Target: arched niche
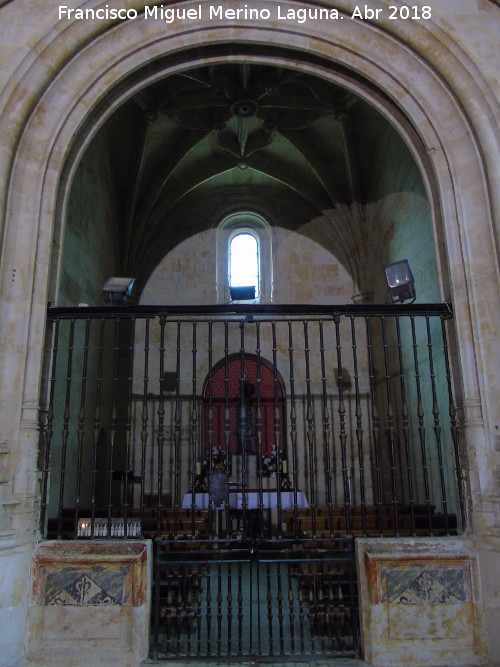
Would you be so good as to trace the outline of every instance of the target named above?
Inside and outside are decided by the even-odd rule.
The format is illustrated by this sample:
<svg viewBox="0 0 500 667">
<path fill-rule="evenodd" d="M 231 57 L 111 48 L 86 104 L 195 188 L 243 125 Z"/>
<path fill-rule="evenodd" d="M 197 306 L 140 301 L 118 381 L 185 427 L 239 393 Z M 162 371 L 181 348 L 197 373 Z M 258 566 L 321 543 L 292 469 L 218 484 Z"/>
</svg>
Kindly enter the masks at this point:
<svg viewBox="0 0 500 667">
<path fill-rule="evenodd" d="M 497 280 L 490 280 L 491 266 L 497 266 L 491 212 L 493 201 L 485 171 L 495 166 L 486 140 L 494 134 L 490 92 L 474 65 L 432 21 L 425 25 L 405 22 L 372 24 L 366 21 L 316 22 L 301 24 L 288 20 L 271 24 L 200 20 L 185 26 L 129 21 L 113 25 L 100 22 L 93 33 L 86 22 L 52 25 L 16 70 L 8 96 L 2 130 L 10 140 L 4 147 L 5 191 L 4 273 L 2 277 L 2 333 L 4 362 L 20 370 L 20 382 L 3 386 L 3 412 L 7 439 L 24 444 L 13 464 L 16 469 L 31 468 L 36 449 L 39 390 L 43 356 L 45 309 L 58 284 L 59 252 L 63 238 L 67 188 L 85 148 L 104 121 L 123 100 L 157 77 L 202 63 L 234 60 L 270 63 L 299 68 L 352 89 L 387 116 L 406 141 L 422 171 L 432 209 L 437 245 L 445 245 L 440 255 L 443 292 L 454 301 L 458 357 L 469 446 L 475 450 L 472 490 L 476 494 L 491 487 L 491 471 L 487 464 L 489 446 L 483 424 L 490 432 L 500 383 L 491 360 L 497 350 L 499 300 Z M 16 493 L 34 494 L 33 478 L 27 475 L 24 488 L 16 486 Z M 338 4 L 349 17 L 352 3 L 346 0 Z M 454 67 L 442 68 L 447 57 L 453 59 Z M 410 47 L 425 38 L 427 48 Z M 488 121 L 475 133 L 480 116 Z M 474 107 L 467 111 L 467 99 L 474 99 Z"/>
</svg>

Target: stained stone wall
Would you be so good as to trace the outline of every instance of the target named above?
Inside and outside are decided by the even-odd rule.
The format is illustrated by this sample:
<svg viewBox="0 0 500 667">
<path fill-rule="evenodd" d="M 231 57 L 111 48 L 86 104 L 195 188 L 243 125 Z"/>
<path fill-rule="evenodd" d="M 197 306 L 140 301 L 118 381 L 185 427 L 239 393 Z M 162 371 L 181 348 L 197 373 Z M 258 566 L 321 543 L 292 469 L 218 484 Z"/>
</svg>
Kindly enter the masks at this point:
<svg viewBox="0 0 500 667">
<path fill-rule="evenodd" d="M 500 298 L 498 264 L 500 220 L 499 93 L 500 83 L 498 3 L 488 0 L 428 0 L 434 11 L 430 21 L 360 20 L 299 24 L 289 19 L 264 26 L 256 21 L 240 23 L 228 19 L 215 23 L 201 20 L 188 26 L 160 22 L 58 21 L 50 4 L 43 0 L 0 2 L 2 53 L 0 57 L 0 223 L 2 244 L 0 300 L 0 468 L 0 590 L 0 665 L 10 665 L 24 656 L 31 556 L 37 539 L 38 493 L 37 458 L 40 384 L 43 370 L 46 304 L 58 295 L 61 276 L 61 254 L 69 182 L 88 143 L 110 113 L 133 92 L 155 78 L 199 63 L 201 51 L 210 63 L 218 59 L 209 49 L 229 43 L 242 62 L 258 59 L 290 67 L 299 67 L 356 90 L 387 116 L 410 147 L 423 176 L 440 260 L 438 268 L 444 296 L 453 300 L 456 347 L 454 377 L 461 390 L 460 418 L 466 465 L 471 560 L 478 563 L 478 594 L 473 603 L 484 612 L 474 616 L 474 627 L 486 631 L 487 657 L 470 656 L 489 665 L 498 664 L 500 612 L 500 532 L 499 503 L 500 438 L 498 434 Z M 349 17 L 357 3 L 353 0 L 337 0 L 334 5 Z M 417 646 L 412 665 L 427 654 Z M 128 0 L 127 7 L 141 7 L 139 0 Z M 367 7 L 380 8 L 382 3 L 367 0 Z M 263 4 L 276 9 L 271 0 Z"/>
<path fill-rule="evenodd" d="M 439 300 L 441 293 L 448 294 L 448 288 L 443 272 L 438 272 L 436 262 L 440 263 L 444 261 L 443 245 L 435 240 L 429 203 L 423 182 L 416 163 L 411 157 L 407 146 L 392 128 L 384 128 L 383 140 L 380 147 L 380 170 L 368 195 L 368 202 L 365 207 L 366 228 L 369 239 L 368 244 L 370 258 L 376 257 L 378 262 L 368 261 L 366 274 L 367 278 L 366 287 L 360 291 L 372 291 L 374 302 L 383 302 L 387 298 L 384 288 L 377 276 L 377 264 L 385 265 L 402 258 L 407 258 L 414 273 L 417 296 L 417 302 L 424 303 Z"/>
<path fill-rule="evenodd" d="M 467 540 L 450 539 L 437 541 L 421 539 L 385 540 L 359 539 L 356 544 L 361 598 L 363 602 L 361 609 L 362 634 L 365 658 L 371 664 L 383 667 L 407 665 L 458 665 L 485 664 L 485 652 L 480 588 L 478 584 L 478 565 L 472 544 Z"/>
<path fill-rule="evenodd" d="M 101 302 L 100 289 L 107 279 L 119 272 L 118 222 L 116 216 L 115 196 L 110 178 L 109 167 L 109 159 L 104 138 L 99 134 L 87 149 L 85 156 L 76 170 L 73 183 L 78 185 L 72 188 L 68 202 L 65 231 L 64 230 L 61 270 L 57 300 L 58 305 L 76 306 L 80 303 L 96 304 Z"/>
<path fill-rule="evenodd" d="M 273 228 L 273 302 L 281 304 L 294 304 L 309 303 L 326 304 L 337 303 L 341 304 L 352 303 L 352 297 L 358 290 L 351 277 L 329 248 L 308 237 L 307 230 L 292 232 L 281 227 Z M 200 305 L 217 303 L 215 278 L 217 269 L 214 249 L 217 235 L 216 229 L 209 229 L 191 237 L 171 251 L 155 269 L 140 298 L 141 304 Z M 380 281 L 385 281 L 382 274 Z"/>
<path fill-rule="evenodd" d="M 28 612 L 27 657 L 32 664 L 62 663 L 68 666 L 87 664 L 110 664 L 131 667 L 139 663 L 148 656 L 151 594 L 151 543 L 87 542 L 45 542 L 37 547 L 33 556 L 33 584 Z"/>
</svg>

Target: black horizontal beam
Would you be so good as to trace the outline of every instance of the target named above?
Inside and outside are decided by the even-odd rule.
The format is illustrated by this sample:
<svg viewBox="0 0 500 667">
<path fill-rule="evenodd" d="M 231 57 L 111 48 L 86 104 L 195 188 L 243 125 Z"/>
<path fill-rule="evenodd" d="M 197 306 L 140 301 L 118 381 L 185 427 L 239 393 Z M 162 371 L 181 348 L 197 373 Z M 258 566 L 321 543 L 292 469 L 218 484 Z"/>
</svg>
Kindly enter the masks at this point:
<svg viewBox="0 0 500 667">
<path fill-rule="evenodd" d="M 451 304 L 447 303 L 415 304 L 337 304 L 327 305 L 305 304 L 231 304 L 212 305 L 130 305 L 116 306 L 110 305 L 70 307 L 60 307 L 49 304 L 48 309 L 48 316 L 54 318 L 139 317 L 164 316 L 215 316 L 219 317 L 230 316 L 315 316 L 334 317 L 338 315 L 357 316 L 440 316 L 448 318 L 453 316 Z"/>
</svg>

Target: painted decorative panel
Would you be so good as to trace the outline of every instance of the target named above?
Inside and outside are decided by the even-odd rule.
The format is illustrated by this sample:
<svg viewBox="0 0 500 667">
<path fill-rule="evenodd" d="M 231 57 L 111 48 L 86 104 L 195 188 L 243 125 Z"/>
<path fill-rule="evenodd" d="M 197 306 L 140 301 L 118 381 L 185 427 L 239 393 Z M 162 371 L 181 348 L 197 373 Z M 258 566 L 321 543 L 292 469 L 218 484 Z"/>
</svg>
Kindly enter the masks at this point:
<svg viewBox="0 0 500 667">
<path fill-rule="evenodd" d="M 126 588 L 126 576 L 131 568 L 122 566 L 114 567 L 103 567 L 98 566 L 85 569 L 76 567 L 65 567 L 59 571 L 46 573 L 46 579 L 44 597 L 45 605 L 99 606 L 104 605 L 119 605 L 130 604 Z"/>
<path fill-rule="evenodd" d="M 391 604 L 432 605 L 439 604 L 457 604 L 470 601 L 469 573 L 468 568 L 440 567 L 414 567 L 410 565 L 404 568 L 398 567 L 389 568 L 385 570 L 386 590 L 383 600 Z"/>
</svg>

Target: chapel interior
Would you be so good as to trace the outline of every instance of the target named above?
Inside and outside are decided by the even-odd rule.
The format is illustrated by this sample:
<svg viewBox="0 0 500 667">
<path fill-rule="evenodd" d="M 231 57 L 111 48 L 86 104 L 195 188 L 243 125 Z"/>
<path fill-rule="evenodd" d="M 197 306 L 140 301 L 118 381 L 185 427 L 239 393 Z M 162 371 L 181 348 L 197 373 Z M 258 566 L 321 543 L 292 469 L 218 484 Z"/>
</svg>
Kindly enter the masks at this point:
<svg viewBox="0 0 500 667">
<path fill-rule="evenodd" d="M 227 13 L 210 19 L 203 4 L 171 22 L 149 16 L 137 0 L 127 0 L 131 19 L 53 17 L 47 4 L 34 2 L 27 22 L 24 2 L 0 0 L 0 31 L 6 46 L 0 60 L 0 196 L 2 255 L 0 294 L 0 667 L 135 667 L 200 664 L 350 664 L 360 667 L 494 667 L 499 645 L 498 553 L 499 549 L 498 324 L 498 71 L 494 64 L 498 1 L 366 2 L 362 16 L 352 0 L 321 3 L 323 18 L 236 16 L 229 0 Z M 257 5 L 272 16 L 282 5 L 258 0 Z"/>
</svg>

